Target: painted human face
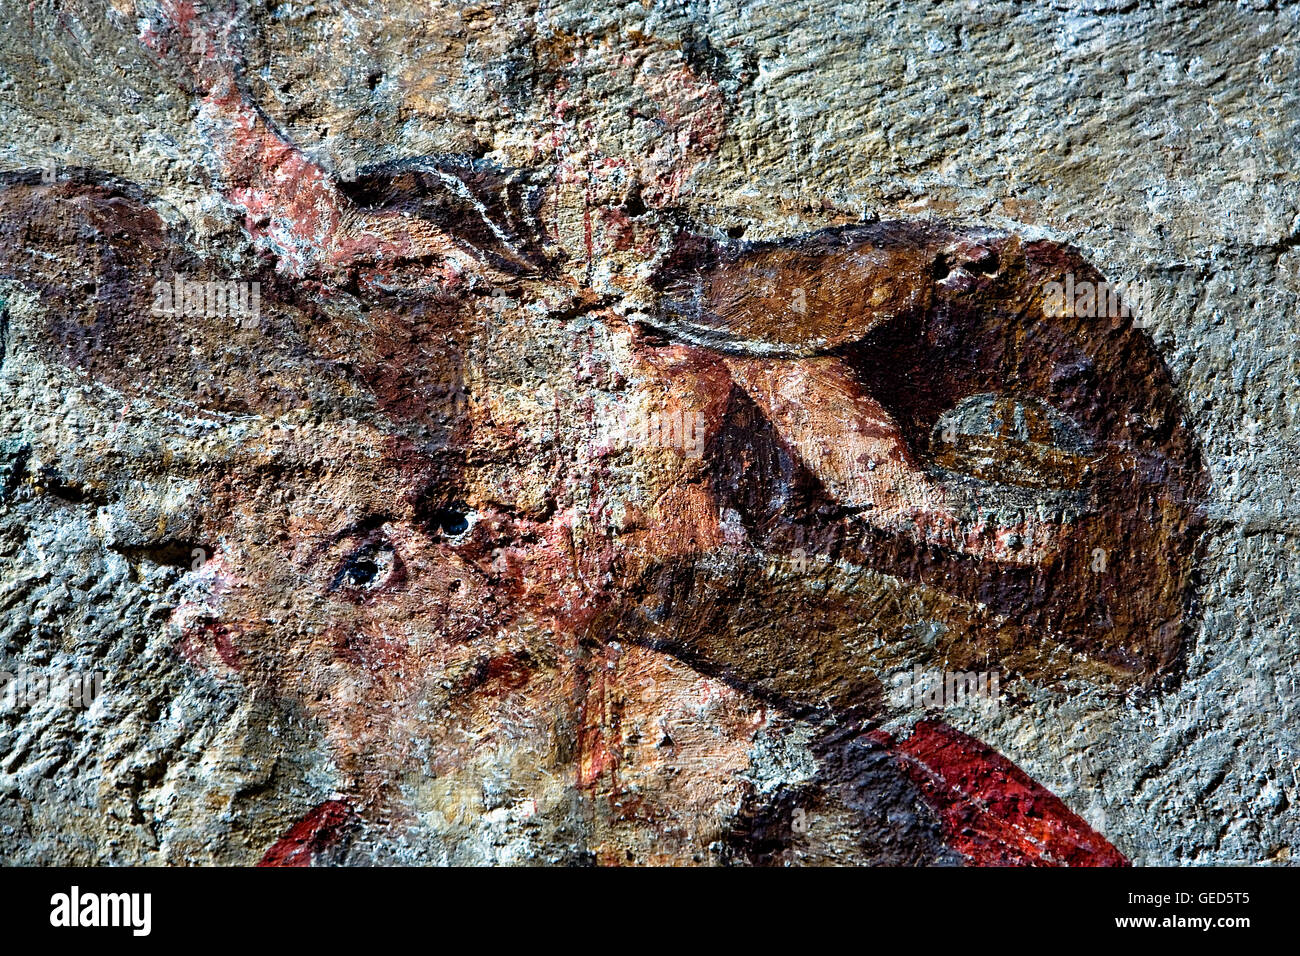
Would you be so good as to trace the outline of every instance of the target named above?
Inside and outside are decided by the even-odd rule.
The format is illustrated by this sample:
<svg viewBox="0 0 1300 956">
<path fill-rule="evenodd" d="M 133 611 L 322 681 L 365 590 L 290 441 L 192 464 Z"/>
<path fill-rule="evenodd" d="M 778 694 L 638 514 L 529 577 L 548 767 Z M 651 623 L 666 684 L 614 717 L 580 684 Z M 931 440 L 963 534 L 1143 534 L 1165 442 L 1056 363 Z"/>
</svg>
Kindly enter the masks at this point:
<svg viewBox="0 0 1300 956">
<path fill-rule="evenodd" d="M 105 240 L 92 249 L 100 282 L 86 304 L 64 276 L 42 281 L 49 301 L 70 307 L 50 325 L 61 359 L 134 396 L 166 393 L 158 374 L 189 383 L 200 408 L 223 417 L 220 453 L 186 465 L 207 502 L 192 542 L 201 557 L 173 619 L 178 651 L 202 667 L 309 716 L 328 745 L 340 792 L 369 813 L 442 814 L 505 748 L 545 754 L 512 765 L 560 808 L 566 780 L 586 786 L 618 764 L 607 742 L 565 750 L 573 727 L 589 728 L 590 689 L 610 653 L 644 662 L 666 652 L 675 701 L 740 694 L 749 710 L 726 723 L 724 771 L 739 767 L 765 706 L 834 723 L 881 713 L 883 676 L 927 654 L 962 668 L 998 666 L 1036 681 L 1081 676 L 1119 688 L 1157 683 L 1176 669 L 1186 620 L 1202 481 L 1196 452 L 1161 364 L 1140 334 L 1122 324 L 1045 310 L 1041 290 L 1062 275 L 1094 275 L 1069 249 L 940 223 L 875 223 L 755 244 L 680 226 L 671 205 L 720 139 L 717 92 L 682 59 L 660 49 L 635 74 L 672 136 L 632 163 L 568 128 L 558 99 L 563 158 L 546 174 L 487 162 L 393 161 L 342 184 L 264 121 L 216 49 L 188 66 L 226 197 L 242 210 L 250 247 L 268 257 L 261 278 L 265 316 L 230 338 L 172 323 L 129 323 L 156 280 L 215 274 L 219 262 L 197 254 L 140 199 L 106 187 L 11 194 L 11 204 L 54 202 Z M 134 374 L 104 344 L 177 363 Z M 186 38 L 194 11 L 172 24 Z"/>
</svg>

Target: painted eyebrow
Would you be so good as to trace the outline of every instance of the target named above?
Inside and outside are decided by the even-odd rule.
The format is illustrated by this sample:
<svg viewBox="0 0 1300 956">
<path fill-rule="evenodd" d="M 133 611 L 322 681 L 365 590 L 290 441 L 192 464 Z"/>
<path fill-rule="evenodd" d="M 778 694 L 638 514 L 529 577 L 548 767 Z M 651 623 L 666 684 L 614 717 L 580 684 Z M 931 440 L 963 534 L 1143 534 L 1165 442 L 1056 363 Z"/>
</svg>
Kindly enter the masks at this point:
<svg viewBox="0 0 1300 956">
<path fill-rule="evenodd" d="M 395 516 L 387 513 L 375 513 L 366 515 L 354 521 L 342 529 L 331 534 L 315 544 L 308 553 L 308 560 L 314 564 L 341 542 L 353 538 L 368 538 L 381 529 L 383 525 L 396 520 Z"/>
<path fill-rule="evenodd" d="M 331 535 L 328 539 L 328 544 L 333 545 L 349 538 L 368 536 L 381 529 L 383 525 L 396 520 L 395 516 L 387 513 L 376 513 L 366 515 Z"/>
</svg>

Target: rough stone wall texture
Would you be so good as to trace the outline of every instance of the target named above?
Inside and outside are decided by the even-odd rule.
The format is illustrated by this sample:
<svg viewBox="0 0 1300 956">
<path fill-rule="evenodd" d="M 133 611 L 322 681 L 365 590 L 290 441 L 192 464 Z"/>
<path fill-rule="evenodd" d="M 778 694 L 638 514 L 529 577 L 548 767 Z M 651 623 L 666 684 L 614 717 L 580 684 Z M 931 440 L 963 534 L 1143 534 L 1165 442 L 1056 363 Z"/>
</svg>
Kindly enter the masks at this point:
<svg viewBox="0 0 1300 956">
<path fill-rule="evenodd" d="M 1300 281 L 1300 7 L 1283 4 L 740 2 L 658 4 L 354 2 L 189 5 L 168 0 L 1 0 L 0 28 L 0 655 L 8 675 L 103 673 L 103 690 L 88 708 L 9 685 L 0 718 L 0 859 L 10 863 L 520 863 L 981 862 L 1288 863 L 1297 839 L 1296 576 Z M 1024 479 L 1007 458 L 941 462 L 929 428 L 978 432 L 978 402 L 935 420 L 954 396 L 1000 391 L 1051 398 L 997 407 L 1080 437 Z M 1048 315 L 1043 282 L 1094 268 L 1141 303 L 1132 324 Z M 159 313 L 156 282 L 257 280 L 261 304 L 252 319 Z M 998 674 L 1001 697 L 937 710 L 890 695 L 890 681 L 916 666 Z"/>
</svg>

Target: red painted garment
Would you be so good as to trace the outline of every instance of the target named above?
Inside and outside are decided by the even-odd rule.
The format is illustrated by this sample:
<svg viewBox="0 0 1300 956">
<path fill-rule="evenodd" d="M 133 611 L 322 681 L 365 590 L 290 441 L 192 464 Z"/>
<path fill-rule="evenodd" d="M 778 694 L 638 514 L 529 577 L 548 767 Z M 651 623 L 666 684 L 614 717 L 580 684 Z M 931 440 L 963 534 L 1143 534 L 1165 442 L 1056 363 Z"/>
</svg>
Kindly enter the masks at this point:
<svg viewBox="0 0 1300 956">
<path fill-rule="evenodd" d="M 261 867 L 306 867 L 312 865 L 314 855 L 335 844 L 355 818 L 349 806 L 342 801 L 332 800 L 324 803 L 312 810 L 269 849 L 257 865 Z"/>
<path fill-rule="evenodd" d="M 989 746 L 939 721 L 921 721 L 908 738 L 900 741 L 880 731 L 870 735 L 890 750 L 939 816 L 948 844 L 977 866 L 1131 866 L 1122 854 L 1057 797 Z"/>
</svg>

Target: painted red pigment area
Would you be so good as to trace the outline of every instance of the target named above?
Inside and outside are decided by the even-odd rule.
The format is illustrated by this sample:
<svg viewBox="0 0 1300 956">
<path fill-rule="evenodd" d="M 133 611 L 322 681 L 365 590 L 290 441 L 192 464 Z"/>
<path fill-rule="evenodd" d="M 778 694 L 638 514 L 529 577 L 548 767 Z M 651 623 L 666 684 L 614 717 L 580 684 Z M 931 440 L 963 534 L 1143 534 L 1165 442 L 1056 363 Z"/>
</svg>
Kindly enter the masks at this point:
<svg viewBox="0 0 1300 956">
<path fill-rule="evenodd" d="M 200 668 L 215 670 L 220 670 L 222 665 L 232 671 L 242 671 L 241 653 L 237 643 L 237 634 L 221 622 L 211 617 L 205 617 L 184 628 L 178 647 L 181 654 L 191 663 Z"/>
<path fill-rule="evenodd" d="M 1064 803 L 1005 758 L 981 742 L 937 721 L 922 721 L 907 740 L 897 741 L 881 731 L 870 736 L 889 747 L 939 816 L 948 844 L 977 866 L 1130 866 L 1129 861 Z"/>
<path fill-rule="evenodd" d="M 315 855 L 337 843 L 353 819 L 353 812 L 343 801 L 327 801 L 314 809 L 290 829 L 288 833 L 269 849 L 257 865 L 261 867 L 303 867 L 310 866 Z"/>
</svg>

